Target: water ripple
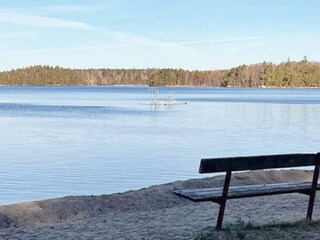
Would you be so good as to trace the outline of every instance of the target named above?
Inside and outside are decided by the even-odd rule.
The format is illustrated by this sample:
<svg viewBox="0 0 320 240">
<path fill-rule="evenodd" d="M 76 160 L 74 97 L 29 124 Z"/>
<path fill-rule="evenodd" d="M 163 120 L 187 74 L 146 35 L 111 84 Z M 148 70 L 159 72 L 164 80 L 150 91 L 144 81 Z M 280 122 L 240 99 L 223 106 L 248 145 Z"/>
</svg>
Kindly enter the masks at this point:
<svg viewBox="0 0 320 240">
<path fill-rule="evenodd" d="M 130 108 L 109 106 L 88 106 L 66 105 L 47 105 L 31 104 L 9 103 L 0 103 L 0 115 L 9 117 L 13 116 L 18 117 L 56 117 L 63 118 L 76 117 L 83 118 L 92 117 L 96 118 L 100 116 L 101 117 L 108 115 L 141 115 L 150 114 L 150 111 L 146 110 L 142 110 Z"/>
</svg>

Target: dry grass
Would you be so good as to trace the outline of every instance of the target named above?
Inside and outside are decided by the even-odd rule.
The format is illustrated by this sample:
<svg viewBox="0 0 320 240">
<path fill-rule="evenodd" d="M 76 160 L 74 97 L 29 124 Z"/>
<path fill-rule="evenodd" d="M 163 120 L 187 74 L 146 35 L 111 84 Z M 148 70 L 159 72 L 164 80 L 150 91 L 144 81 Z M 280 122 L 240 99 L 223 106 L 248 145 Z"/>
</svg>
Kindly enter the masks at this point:
<svg viewBox="0 0 320 240">
<path fill-rule="evenodd" d="M 320 239 L 320 221 L 301 221 L 293 223 L 281 224 L 275 224 L 263 226 L 255 227 L 250 224 L 246 224 L 242 221 L 238 221 L 237 223 L 229 225 L 222 231 L 217 231 L 212 227 L 204 229 L 203 232 L 194 240 L 215 240 L 213 239 L 222 240 L 236 239 L 257 240 L 271 240 L 276 239 L 287 240 L 296 239 L 294 240 L 305 239 Z"/>
</svg>

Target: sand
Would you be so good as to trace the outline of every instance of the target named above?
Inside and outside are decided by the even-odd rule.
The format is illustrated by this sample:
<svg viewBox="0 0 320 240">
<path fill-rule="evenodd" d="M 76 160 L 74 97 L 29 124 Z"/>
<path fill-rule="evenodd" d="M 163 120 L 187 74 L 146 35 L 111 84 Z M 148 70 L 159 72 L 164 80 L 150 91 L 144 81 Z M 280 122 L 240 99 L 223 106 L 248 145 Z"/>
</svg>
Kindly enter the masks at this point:
<svg viewBox="0 0 320 240">
<path fill-rule="evenodd" d="M 154 186 L 139 190 L 122 193 L 98 196 L 75 196 L 4 206 L 0 206 L 0 240 L 5 239 L 193 239 L 206 227 L 215 225 L 219 205 L 212 203 L 194 203 L 172 194 L 173 190 L 178 189 L 223 186 L 223 176 L 217 176 L 208 178 L 179 181 L 167 184 Z M 257 225 L 274 223 L 289 222 L 305 218 L 308 201 L 308 196 L 300 194 L 287 194 L 281 195 L 233 200 L 228 201 L 225 217 L 225 223 L 231 223 L 236 221 L 240 218 L 244 221 Z M 237 185 L 284 182 L 310 181 L 312 177 L 312 172 L 300 170 L 288 170 L 284 171 L 258 171 L 234 174 L 231 184 Z M 314 219 L 320 219 L 320 199 L 317 196 L 314 213 Z"/>
</svg>

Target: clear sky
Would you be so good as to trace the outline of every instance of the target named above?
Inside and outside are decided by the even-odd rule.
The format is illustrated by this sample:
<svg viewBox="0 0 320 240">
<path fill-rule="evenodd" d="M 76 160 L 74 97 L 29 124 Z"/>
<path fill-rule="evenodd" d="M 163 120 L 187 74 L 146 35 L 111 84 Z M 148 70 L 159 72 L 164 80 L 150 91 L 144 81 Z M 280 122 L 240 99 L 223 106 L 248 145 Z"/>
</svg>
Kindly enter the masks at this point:
<svg viewBox="0 0 320 240">
<path fill-rule="evenodd" d="M 268 61 L 279 63 L 287 59 L 300 60 L 306 55 L 311 60 L 320 60 L 320 0 L 224 0 L 219 1 L 209 0 L 74 0 L 13 0 L 11 1 L 0 1 L 0 70 L 40 64 L 76 68 L 156 68 L 164 67 L 205 70 L 227 68 L 239 65 Z"/>
</svg>

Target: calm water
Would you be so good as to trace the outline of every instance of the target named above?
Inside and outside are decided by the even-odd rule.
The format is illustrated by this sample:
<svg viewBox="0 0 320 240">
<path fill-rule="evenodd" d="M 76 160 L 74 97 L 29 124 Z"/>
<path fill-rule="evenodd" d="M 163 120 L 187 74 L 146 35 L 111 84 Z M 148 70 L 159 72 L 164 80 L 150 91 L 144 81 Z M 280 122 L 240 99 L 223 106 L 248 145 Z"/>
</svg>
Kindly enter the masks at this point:
<svg viewBox="0 0 320 240">
<path fill-rule="evenodd" d="M 187 101 L 189 105 L 181 106 L 152 108 L 138 103 L 149 101 L 148 88 L 141 87 L 0 87 L 0 204 L 70 195 L 111 193 L 140 188 L 155 184 L 198 177 L 197 171 L 200 158 L 205 157 L 232 156 L 254 154 L 268 154 L 292 152 L 320 152 L 320 90 L 305 89 L 301 90 L 257 89 L 231 89 L 187 88 L 161 89 L 161 95 L 165 98 L 172 90 L 177 100 Z"/>
</svg>

